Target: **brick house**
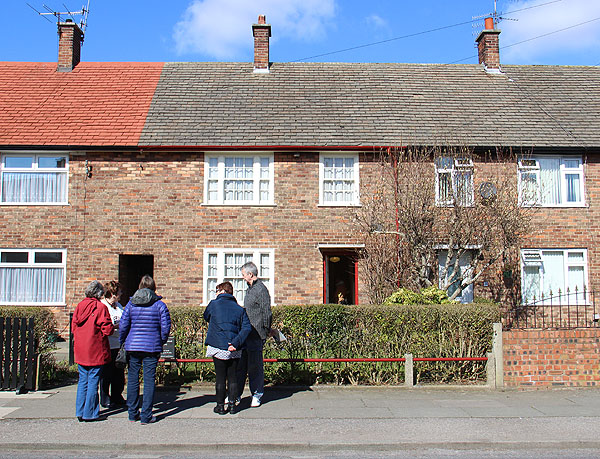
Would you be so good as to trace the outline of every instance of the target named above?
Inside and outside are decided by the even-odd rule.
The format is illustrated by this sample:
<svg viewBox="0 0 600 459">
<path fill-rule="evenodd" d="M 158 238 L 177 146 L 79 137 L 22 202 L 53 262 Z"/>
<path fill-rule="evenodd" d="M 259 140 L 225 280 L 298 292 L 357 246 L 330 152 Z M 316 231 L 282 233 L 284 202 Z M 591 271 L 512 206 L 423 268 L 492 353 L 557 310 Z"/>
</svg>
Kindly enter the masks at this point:
<svg viewBox="0 0 600 459">
<path fill-rule="evenodd" d="M 119 279 L 130 296 L 142 274 L 151 273 L 169 306 L 206 304 L 217 282 L 232 279 L 239 299 L 244 295 L 238 267 L 250 258 L 256 262 L 276 304 L 333 303 L 341 285 L 352 304 L 365 300 L 358 270 L 361 239 L 350 227 L 352 211 L 377 169 L 371 153 L 380 146 L 427 145 L 435 138 L 455 140 L 480 151 L 497 147 L 534 150 L 534 155 L 513 165 L 519 186 L 538 197 L 540 233 L 521 249 L 521 276 L 524 291 L 536 293 L 573 285 L 596 288 L 600 271 L 597 254 L 598 218 L 600 123 L 600 69 L 593 67 L 555 66 L 500 66 L 498 31 L 490 21 L 478 38 L 479 65 L 341 63 L 270 63 L 269 55 L 270 26 L 262 15 L 252 27 L 255 43 L 254 63 L 79 63 L 82 32 L 73 22 L 59 23 L 59 63 L 0 62 L 0 137 L 1 169 L 0 304 L 50 306 L 57 314 L 64 335 L 67 319 L 90 279 Z M 485 179 L 484 164 L 469 165 L 474 189 Z M 458 166 L 452 163 L 441 170 L 432 165 L 432 178 L 446 174 L 451 178 Z"/>
</svg>

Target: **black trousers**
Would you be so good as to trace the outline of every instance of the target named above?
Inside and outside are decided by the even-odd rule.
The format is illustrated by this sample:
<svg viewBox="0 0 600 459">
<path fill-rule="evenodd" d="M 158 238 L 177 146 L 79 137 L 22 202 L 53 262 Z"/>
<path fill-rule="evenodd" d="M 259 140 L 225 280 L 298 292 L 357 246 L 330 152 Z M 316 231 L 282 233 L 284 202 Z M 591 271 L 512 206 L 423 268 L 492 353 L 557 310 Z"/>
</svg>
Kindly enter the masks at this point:
<svg viewBox="0 0 600 459">
<path fill-rule="evenodd" d="M 101 374 L 100 385 L 100 402 L 102 406 L 108 406 L 112 403 L 117 404 L 123 403 L 124 400 L 122 394 L 124 387 L 124 369 L 118 368 L 115 366 L 114 361 L 120 349 L 111 349 L 111 361 L 103 366 Z"/>
<path fill-rule="evenodd" d="M 225 397 L 228 396 L 230 403 L 233 403 L 237 396 L 237 382 L 236 375 L 239 359 L 233 359 L 223 360 L 213 357 L 216 375 L 216 396 L 217 404 L 224 404 Z"/>
</svg>

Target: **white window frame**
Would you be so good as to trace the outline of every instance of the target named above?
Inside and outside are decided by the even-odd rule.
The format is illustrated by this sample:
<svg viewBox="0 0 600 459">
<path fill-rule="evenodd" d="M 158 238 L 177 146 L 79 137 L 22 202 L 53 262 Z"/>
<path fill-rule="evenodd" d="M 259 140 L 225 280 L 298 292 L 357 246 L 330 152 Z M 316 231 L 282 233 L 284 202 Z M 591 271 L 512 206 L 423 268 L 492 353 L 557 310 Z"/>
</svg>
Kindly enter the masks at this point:
<svg viewBox="0 0 600 459">
<path fill-rule="evenodd" d="M 69 195 L 69 153 L 64 151 L 50 152 L 31 151 L 25 152 L 13 152 L 3 151 L 1 155 L 0 172 L 0 205 L 42 205 L 46 206 L 61 205 L 68 205 Z M 41 173 L 46 173 L 61 174 L 65 176 L 65 201 L 21 201 L 17 202 L 7 201 L 2 201 L 3 191 L 2 187 L 4 182 L 3 176 L 5 172 L 28 173 L 34 172 Z M 5 167 L 5 161 L 6 157 L 33 157 L 33 163 L 31 168 L 9 168 Z M 49 158 L 60 157 L 65 157 L 65 168 L 39 168 L 39 158 L 43 157 Z"/>
<path fill-rule="evenodd" d="M 358 154 L 348 154 L 335 152 L 327 153 L 319 153 L 319 206 L 336 207 L 345 207 L 360 206 L 359 181 L 359 173 L 360 167 Z M 344 159 L 351 158 L 353 159 L 353 179 L 340 179 L 352 184 L 352 201 L 326 201 L 324 185 L 325 181 L 325 159 L 335 159 L 342 158 Z M 334 181 L 341 181 L 339 180 L 331 180 Z"/>
<path fill-rule="evenodd" d="M 451 167 L 440 167 L 437 160 L 434 163 L 435 167 L 436 187 L 436 205 L 444 207 L 449 207 L 454 206 L 458 191 L 457 179 L 459 171 L 460 172 L 470 171 L 470 183 L 468 195 L 464 197 L 464 203 L 459 198 L 459 205 L 467 207 L 474 205 L 474 188 L 473 184 L 474 178 L 474 165 L 472 159 L 467 157 L 458 157 L 454 158 L 442 155 L 440 158 L 451 159 L 452 163 Z M 450 174 L 452 190 L 452 195 L 451 199 L 443 199 L 440 195 L 440 174 Z"/>
<path fill-rule="evenodd" d="M 247 206 L 271 206 L 275 205 L 274 196 L 274 153 L 268 153 L 255 154 L 251 153 L 237 153 L 224 152 L 217 154 L 205 154 L 204 183 L 204 205 Z M 225 200 L 225 164 L 226 158 L 253 158 L 252 188 L 253 200 Z M 261 177 L 261 160 L 266 158 L 269 162 L 268 169 L 268 177 Z M 211 182 L 217 182 L 217 199 L 210 200 L 209 187 Z M 261 200 L 261 182 L 267 182 L 268 199 Z M 211 159 L 216 160 L 217 164 L 216 170 L 217 176 L 211 178 Z"/>
<path fill-rule="evenodd" d="M 525 266 L 537 266 L 540 270 L 540 293 L 546 290 L 544 283 L 544 259 L 543 254 L 550 252 L 561 252 L 563 255 L 563 281 L 566 287 L 560 294 L 567 295 L 566 289 L 568 286 L 569 272 L 569 268 L 574 267 L 579 267 L 583 268 L 585 286 L 587 286 L 585 290 L 589 293 L 589 285 L 588 254 L 587 249 L 581 248 L 547 248 L 535 249 L 529 248 L 520 250 L 521 269 L 522 303 L 525 304 Z M 573 295 L 569 297 L 569 302 L 573 304 L 587 304 L 589 301 L 589 294 L 585 295 L 579 290 L 576 298 L 573 292 L 568 292 Z M 581 260 L 569 260 L 569 253 L 581 253 L 583 256 Z M 536 297 L 536 302 L 541 302 L 543 304 L 540 297 Z M 558 291 L 553 291 L 553 296 L 558 295 Z"/>
<path fill-rule="evenodd" d="M 537 155 L 529 157 L 518 158 L 518 183 L 519 201 L 522 206 L 555 207 L 586 207 L 585 192 L 585 177 L 582 156 Z M 553 204 L 542 203 L 540 179 L 541 170 L 539 160 L 541 158 L 556 159 L 560 160 L 559 172 L 560 176 L 560 202 Z M 579 175 L 579 191 L 580 201 L 574 202 L 566 202 L 567 179 L 567 175 Z M 521 177 L 523 173 L 531 174 L 535 176 L 535 180 L 537 185 L 535 198 L 532 200 L 525 200 L 523 194 L 525 187 L 523 186 Z M 579 166 L 575 168 L 567 168 L 566 162 L 575 160 L 579 162 Z"/>
<path fill-rule="evenodd" d="M 0 253 L 4 252 L 17 253 L 28 253 L 28 260 L 26 263 L 20 262 L 2 262 L 0 257 L 0 269 L 5 268 L 59 268 L 63 270 L 63 280 L 61 290 L 62 299 L 60 301 L 52 302 L 46 302 L 24 301 L 12 302 L 0 301 L 0 305 L 23 305 L 48 306 L 65 305 L 66 291 L 66 271 L 67 249 L 24 249 L 0 248 Z M 35 253 L 62 253 L 62 263 L 35 263 Z"/>
<path fill-rule="evenodd" d="M 236 269 L 235 276 L 225 277 L 225 254 L 244 255 L 249 259 L 243 262 L 252 261 L 257 265 L 259 271 L 258 278 L 262 280 L 265 284 L 270 293 L 272 306 L 274 303 L 275 294 L 274 283 L 274 269 L 275 265 L 274 254 L 274 249 L 266 248 L 239 248 L 205 248 L 203 256 L 203 304 L 206 305 L 210 300 L 214 298 L 215 293 L 209 285 L 211 280 L 215 285 L 222 282 L 233 279 L 242 279 L 240 269 Z M 262 276 L 263 272 L 261 264 L 261 255 L 268 255 L 269 262 L 268 267 L 269 277 Z M 216 255 L 215 269 L 209 268 L 209 260 L 212 255 Z M 243 305 L 243 295 L 234 291 L 234 295 L 240 305 Z M 245 292 L 246 287 L 244 282 L 243 292 Z"/>
</svg>

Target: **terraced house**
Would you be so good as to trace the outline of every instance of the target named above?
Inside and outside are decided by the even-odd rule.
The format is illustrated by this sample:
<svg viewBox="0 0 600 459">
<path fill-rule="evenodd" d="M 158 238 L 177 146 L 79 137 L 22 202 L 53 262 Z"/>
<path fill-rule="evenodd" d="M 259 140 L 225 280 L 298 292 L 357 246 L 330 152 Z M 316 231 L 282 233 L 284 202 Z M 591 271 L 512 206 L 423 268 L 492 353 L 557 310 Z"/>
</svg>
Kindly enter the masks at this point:
<svg viewBox="0 0 600 459">
<path fill-rule="evenodd" d="M 381 146 L 430 145 L 433 138 L 453 139 L 478 151 L 500 147 L 531 153 L 513 164 L 516 184 L 522 191 L 523 202 L 540 206 L 536 224 L 541 230 L 520 249 L 520 278 L 525 296 L 562 288 L 597 289 L 600 272 L 598 253 L 599 219 L 600 69 L 591 67 L 500 65 L 498 31 L 490 21 L 478 38 L 479 64 L 466 65 L 346 63 L 270 63 L 269 48 L 270 26 L 262 15 L 252 27 L 255 44 L 254 62 L 120 63 L 79 62 L 82 31 L 72 22 L 60 23 L 58 63 L 0 62 L 0 139 L 1 169 L 0 304 L 51 307 L 56 313 L 65 334 L 68 317 L 90 279 L 119 279 L 130 295 L 142 274 L 151 273 L 169 306 L 205 304 L 213 297 L 216 283 L 231 279 L 240 301 L 245 290 L 237 268 L 250 259 L 255 260 L 276 304 L 335 303 L 337 287 L 345 287 L 350 304 L 366 300 L 358 271 L 361 237 L 352 230 L 351 215 L 377 171 L 372 152 Z M 471 193 L 486 179 L 480 163 L 450 163 L 431 167 L 431 178 L 452 187 L 459 170 L 466 167 Z M 487 292 L 484 278 L 462 296 L 463 302 Z"/>
</svg>

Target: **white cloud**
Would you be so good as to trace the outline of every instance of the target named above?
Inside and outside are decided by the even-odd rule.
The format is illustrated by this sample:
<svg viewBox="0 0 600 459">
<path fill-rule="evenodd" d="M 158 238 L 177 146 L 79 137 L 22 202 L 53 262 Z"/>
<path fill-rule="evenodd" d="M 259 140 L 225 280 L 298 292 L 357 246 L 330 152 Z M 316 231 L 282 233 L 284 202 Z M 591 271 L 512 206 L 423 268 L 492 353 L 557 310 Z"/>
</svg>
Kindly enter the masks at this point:
<svg viewBox="0 0 600 459">
<path fill-rule="evenodd" d="M 366 16 L 366 21 L 369 26 L 376 28 L 387 28 L 388 26 L 388 22 L 384 19 L 378 15 L 374 14 L 371 15 L 367 17 Z"/>
<path fill-rule="evenodd" d="M 597 51 L 600 44 L 600 20 L 595 21 L 557 33 L 553 32 L 600 17 L 600 2 L 589 0 L 563 0 L 557 2 L 507 15 L 507 17 L 518 19 L 518 21 L 504 20 L 498 25 L 502 32 L 501 37 L 501 47 L 551 33 L 550 35 L 515 45 L 501 50 L 501 61 L 515 63 L 534 63 L 553 53 Z M 549 2 L 551 0 L 527 0 L 529 1 L 504 2 L 504 11 L 509 12 Z"/>
<path fill-rule="evenodd" d="M 251 25 L 257 22 L 258 14 L 266 14 L 267 22 L 273 25 L 273 40 L 286 37 L 298 40 L 315 40 L 325 36 L 328 23 L 335 15 L 335 0 L 193 0 L 186 10 L 181 20 L 175 26 L 173 36 L 178 54 L 199 53 L 218 59 L 234 59 L 251 60 L 253 43 Z"/>
</svg>

